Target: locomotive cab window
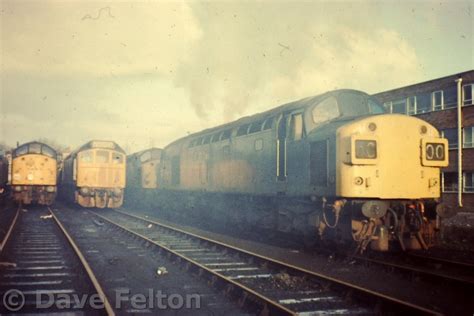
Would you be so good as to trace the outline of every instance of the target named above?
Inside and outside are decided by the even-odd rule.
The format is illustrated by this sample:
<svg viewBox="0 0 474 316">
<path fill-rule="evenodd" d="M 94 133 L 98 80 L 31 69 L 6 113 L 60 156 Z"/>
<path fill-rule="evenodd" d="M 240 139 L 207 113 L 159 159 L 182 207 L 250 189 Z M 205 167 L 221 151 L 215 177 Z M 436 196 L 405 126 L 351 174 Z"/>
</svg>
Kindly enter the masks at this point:
<svg viewBox="0 0 474 316">
<path fill-rule="evenodd" d="M 29 153 L 36 154 L 41 154 L 41 144 L 40 144 L 34 143 L 36 144 L 30 144 L 29 147 Z"/>
<path fill-rule="evenodd" d="M 82 163 L 91 163 L 93 160 L 92 151 L 84 151 L 79 154 L 79 161 Z"/>
<path fill-rule="evenodd" d="M 16 149 L 14 155 L 15 157 L 27 154 L 28 150 L 28 146 L 27 145 L 23 145 Z"/>
<path fill-rule="evenodd" d="M 42 152 L 43 154 L 52 158 L 54 158 L 56 154 L 53 149 L 50 148 L 46 146 L 43 146 L 42 148 Z"/>
<path fill-rule="evenodd" d="M 108 163 L 109 161 L 109 152 L 104 150 L 97 150 L 96 155 L 96 162 L 99 163 Z"/>
<path fill-rule="evenodd" d="M 312 115 L 313 121 L 316 125 L 318 125 L 336 118 L 340 116 L 337 100 L 333 97 L 329 97 L 316 105 L 312 111 Z"/>
<path fill-rule="evenodd" d="M 386 113 L 386 110 L 381 105 L 376 102 L 372 100 L 368 100 L 369 112 L 372 114 L 381 114 Z"/>
</svg>

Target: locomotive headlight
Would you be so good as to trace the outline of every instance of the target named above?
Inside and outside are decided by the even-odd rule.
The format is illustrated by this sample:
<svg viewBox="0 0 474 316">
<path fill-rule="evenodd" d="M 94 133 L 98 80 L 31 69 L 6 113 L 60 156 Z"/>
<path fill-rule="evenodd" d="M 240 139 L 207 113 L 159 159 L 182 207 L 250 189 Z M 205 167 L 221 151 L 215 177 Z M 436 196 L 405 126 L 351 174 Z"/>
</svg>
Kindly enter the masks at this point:
<svg viewBox="0 0 474 316">
<path fill-rule="evenodd" d="M 377 144 L 375 140 L 356 140 L 355 143 L 355 157 L 358 159 L 376 159 L 377 157 Z"/>
<path fill-rule="evenodd" d="M 87 187 L 83 187 L 80 189 L 80 193 L 83 195 L 87 195 L 89 193 L 89 189 Z"/>
<path fill-rule="evenodd" d="M 55 187 L 53 186 L 47 186 L 46 189 L 46 191 L 50 193 L 55 192 Z"/>
<path fill-rule="evenodd" d="M 14 191 L 19 192 L 23 191 L 22 190 L 22 187 L 20 186 L 14 186 Z"/>
</svg>

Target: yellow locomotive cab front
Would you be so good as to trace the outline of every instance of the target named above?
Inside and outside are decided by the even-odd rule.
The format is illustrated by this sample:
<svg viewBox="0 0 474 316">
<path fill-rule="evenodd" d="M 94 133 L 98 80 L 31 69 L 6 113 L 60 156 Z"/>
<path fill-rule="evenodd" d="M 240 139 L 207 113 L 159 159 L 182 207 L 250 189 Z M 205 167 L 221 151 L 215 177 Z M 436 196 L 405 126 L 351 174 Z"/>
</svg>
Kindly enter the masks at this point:
<svg viewBox="0 0 474 316">
<path fill-rule="evenodd" d="M 337 133 L 337 179 L 336 192 L 337 196 L 356 198 L 405 199 L 439 198 L 440 194 L 440 167 L 447 166 L 448 162 L 448 144 L 446 139 L 439 137 L 439 133 L 434 127 L 419 119 L 403 115 L 387 114 L 367 118 L 342 126 Z"/>
<path fill-rule="evenodd" d="M 48 145 L 37 142 L 30 142 L 17 147 L 13 152 L 11 172 L 11 176 L 12 196 L 14 201 L 27 205 L 33 203 L 37 203 L 43 205 L 51 205 L 56 197 L 57 183 L 57 153 Z"/>
</svg>

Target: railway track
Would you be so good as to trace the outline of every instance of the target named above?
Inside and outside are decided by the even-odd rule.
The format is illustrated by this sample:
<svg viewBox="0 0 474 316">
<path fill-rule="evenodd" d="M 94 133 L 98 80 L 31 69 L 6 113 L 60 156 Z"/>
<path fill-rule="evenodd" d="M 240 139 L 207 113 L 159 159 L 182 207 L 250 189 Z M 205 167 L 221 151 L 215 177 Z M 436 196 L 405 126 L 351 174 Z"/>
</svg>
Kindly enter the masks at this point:
<svg viewBox="0 0 474 316">
<path fill-rule="evenodd" d="M 0 254 L 0 296 L 2 300 L 0 307 L 0 313 L 20 312 L 25 313 L 69 313 L 104 314 L 115 315 L 103 291 L 91 269 L 78 247 L 55 215 L 50 209 L 43 207 L 25 209 L 19 208 L 6 236 L 2 242 L 2 248 Z M 82 301 L 85 297 L 97 300 L 92 304 L 88 301 Z"/>
<path fill-rule="evenodd" d="M 221 243 L 205 238 L 153 221 L 133 215 L 113 210 L 92 213 L 103 221 L 116 226 L 120 230 L 141 239 L 182 263 L 189 269 L 196 269 L 200 275 L 208 277 L 210 282 L 223 284 L 227 293 L 238 298 L 242 304 L 249 302 L 259 306 L 260 313 L 272 315 L 364 314 L 406 313 L 415 314 L 440 314 L 436 311 L 412 304 L 329 277 Z"/>
<path fill-rule="evenodd" d="M 75 208 L 61 207 L 56 214 L 84 252 L 85 256 L 93 269 L 98 275 L 105 292 L 117 314 L 138 314 L 145 313 L 159 315 L 220 315 L 247 316 L 253 314 L 254 308 L 247 305 L 242 309 L 237 302 L 226 297 L 221 289 L 210 285 L 192 270 L 185 271 L 184 266 L 177 264 L 173 258 L 159 252 L 141 239 L 117 229 L 115 225 L 101 220 L 84 208 Z"/>
<path fill-rule="evenodd" d="M 411 278 L 420 278 L 439 285 L 445 285 L 449 284 L 456 288 L 462 292 L 470 293 L 474 293 L 474 264 L 442 258 L 435 257 L 426 255 L 422 253 L 408 252 L 401 256 L 393 256 L 386 254 L 371 256 L 349 256 L 347 260 L 356 260 L 362 263 L 366 263 L 383 267 L 407 275 Z"/>
</svg>

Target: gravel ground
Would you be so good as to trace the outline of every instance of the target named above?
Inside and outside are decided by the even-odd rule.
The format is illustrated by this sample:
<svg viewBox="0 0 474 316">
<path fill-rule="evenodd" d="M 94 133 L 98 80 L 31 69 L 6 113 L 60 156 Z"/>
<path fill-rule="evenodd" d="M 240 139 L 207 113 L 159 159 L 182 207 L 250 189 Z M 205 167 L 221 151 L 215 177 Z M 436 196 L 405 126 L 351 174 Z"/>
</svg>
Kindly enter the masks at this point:
<svg viewBox="0 0 474 316">
<path fill-rule="evenodd" d="M 455 216 L 444 221 L 441 230 L 443 246 L 447 248 L 460 250 L 463 251 L 474 251 L 474 212 L 461 212 Z"/>
<path fill-rule="evenodd" d="M 283 242 L 279 245 L 267 242 L 268 238 L 255 232 L 246 232 L 238 231 L 233 227 L 214 228 L 211 223 L 188 223 L 181 225 L 161 219 L 155 211 L 123 209 L 125 211 L 132 212 L 138 215 L 144 215 L 151 219 L 156 218 L 172 226 L 178 227 L 202 236 L 217 240 L 222 242 L 288 263 L 292 264 L 348 282 L 356 283 L 369 289 L 410 301 L 428 308 L 448 314 L 460 314 L 470 309 L 474 298 L 471 293 L 466 293 L 466 297 L 459 297 L 454 294 L 455 290 L 445 286 L 441 287 L 415 279 L 407 280 L 394 273 L 375 266 L 356 265 L 351 262 L 341 262 L 331 255 L 310 254 L 297 247 L 292 241 Z"/>
<path fill-rule="evenodd" d="M 216 289 L 209 287 L 207 282 L 185 271 L 181 265 L 171 261 L 150 248 L 146 247 L 140 239 L 130 237 L 110 228 L 109 224 L 103 223 L 91 214 L 83 210 L 74 210 L 61 207 L 56 213 L 80 248 L 103 288 L 113 307 L 117 307 L 116 312 L 120 314 L 129 313 L 151 313 L 163 315 L 245 315 L 234 302 L 227 298 Z M 175 308 L 178 301 L 169 302 L 169 298 L 178 295 L 185 300 L 196 295 L 200 296 L 200 308 L 190 307 Z M 160 302 L 156 300 L 149 300 L 150 295 L 155 296 L 158 294 L 163 297 Z M 134 305 L 132 301 L 135 295 L 138 300 Z M 128 297 L 130 301 L 125 301 L 121 297 Z M 141 303 L 141 297 L 147 300 Z"/>
</svg>

